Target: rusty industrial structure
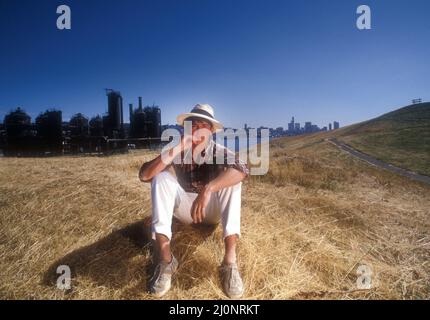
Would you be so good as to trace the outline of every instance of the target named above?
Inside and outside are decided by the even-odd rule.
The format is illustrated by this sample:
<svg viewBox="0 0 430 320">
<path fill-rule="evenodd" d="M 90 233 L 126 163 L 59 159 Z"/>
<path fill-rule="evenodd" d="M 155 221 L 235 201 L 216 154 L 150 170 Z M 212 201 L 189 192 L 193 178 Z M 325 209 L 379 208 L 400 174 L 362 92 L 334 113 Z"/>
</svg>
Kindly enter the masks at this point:
<svg viewBox="0 0 430 320">
<path fill-rule="evenodd" d="M 139 138 L 145 137 L 152 138 L 152 139 L 161 137 L 161 111 L 159 107 L 155 106 L 148 106 L 143 109 L 142 98 L 143 97 L 139 97 L 139 105 L 137 109 L 133 109 L 133 105 L 131 103 L 129 106 L 130 128 L 129 133 L 129 137 L 136 140 L 137 146 L 141 147 L 145 145 L 145 141 Z"/>
<path fill-rule="evenodd" d="M 139 96 L 139 108 L 133 109 L 133 104 L 129 104 L 130 123 L 125 125 L 123 115 L 123 99 L 120 92 L 110 89 L 106 89 L 108 104 L 107 113 L 103 116 L 97 115 L 89 119 L 83 113 L 78 113 L 72 116 L 69 122 L 62 122 L 62 111 L 51 109 L 38 115 L 33 124 L 31 118 L 22 108 L 18 108 L 5 116 L 4 122 L 0 127 L 0 148 L 5 156 L 38 156 L 72 154 L 107 154 L 128 152 L 128 148 L 146 148 L 159 144 L 161 135 L 161 109 L 155 105 L 143 107 L 142 98 Z"/>
</svg>

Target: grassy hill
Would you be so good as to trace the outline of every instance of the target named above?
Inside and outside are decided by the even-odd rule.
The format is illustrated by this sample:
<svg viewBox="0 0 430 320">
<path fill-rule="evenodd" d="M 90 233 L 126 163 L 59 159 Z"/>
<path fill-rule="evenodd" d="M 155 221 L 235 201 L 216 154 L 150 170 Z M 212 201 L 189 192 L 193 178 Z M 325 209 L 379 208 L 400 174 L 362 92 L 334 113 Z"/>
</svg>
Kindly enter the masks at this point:
<svg viewBox="0 0 430 320">
<path fill-rule="evenodd" d="M 430 176 L 430 103 L 420 103 L 422 104 L 411 105 L 383 115 L 377 118 L 364 122 L 343 128 L 335 133 L 338 139 L 361 151 L 381 160 L 406 169 Z"/>
<path fill-rule="evenodd" d="M 244 279 L 246 299 L 429 299 L 430 255 L 430 187 L 369 165 L 346 154 L 325 140 L 329 133 L 281 139 L 272 142 L 270 169 L 266 176 L 249 177 L 243 185 L 242 232 L 239 248 L 239 266 Z M 151 215 L 150 187 L 138 180 L 137 173 L 141 163 L 155 156 L 153 152 L 137 151 L 130 154 L 106 157 L 0 158 L 0 299 L 153 299 L 146 291 L 150 270 L 150 250 L 144 234 L 144 220 Z M 222 228 L 211 229 L 174 225 L 173 250 L 180 264 L 172 289 L 164 299 L 224 299 L 217 268 L 223 256 Z M 58 265 L 68 265 L 72 272 L 72 289 L 66 293 L 56 288 Z M 357 289 L 357 268 L 363 264 L 371 268 L 372 289 L 366 291 Z"/>
</svg>

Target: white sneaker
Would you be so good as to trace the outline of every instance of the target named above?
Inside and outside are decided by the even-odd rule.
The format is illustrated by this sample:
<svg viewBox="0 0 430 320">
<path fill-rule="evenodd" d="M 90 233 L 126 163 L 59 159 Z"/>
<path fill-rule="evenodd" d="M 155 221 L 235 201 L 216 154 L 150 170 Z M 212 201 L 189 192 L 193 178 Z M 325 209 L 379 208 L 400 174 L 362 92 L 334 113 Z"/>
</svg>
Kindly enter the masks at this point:
<svg viewBox="0 0 430 320">
<path fill-rule="evenodd" d="M 169 291 L 171 287 L 171 282 L 172 276 L 178 267 L 178 262 L 172 254 L 172 261 L 168 264 L 161 262 L 155 267 L 154 273 L 150 281 L 150 289 L 151 293 L 157 297 L 161 297 L 165 295 Z"/>
<path fill-rule="evenodd" d="M 239 273 L 238 267 L 236 263 L 230 264 L 225 264 L 223 263 L 220 268 L 221 278 L 223 288 L 228 297 L 234 299 L 238 299 L 242 297 L 244 292 L 243 282 Z"/>
</svg>

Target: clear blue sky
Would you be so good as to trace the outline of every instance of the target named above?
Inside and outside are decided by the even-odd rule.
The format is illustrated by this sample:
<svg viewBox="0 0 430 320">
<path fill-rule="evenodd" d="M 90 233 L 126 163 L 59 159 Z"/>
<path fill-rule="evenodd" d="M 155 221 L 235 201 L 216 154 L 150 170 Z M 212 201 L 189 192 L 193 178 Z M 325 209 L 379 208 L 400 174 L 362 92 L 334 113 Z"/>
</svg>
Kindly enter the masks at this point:
<svg viewBox="0 0 430 320">
<path fill-rule="evenodd" d="M 430 99 L 430 0 L 403 0 L 353 1 L 347 0 L 247 1 L 193 0 L 116 1 L 110 0 L 40 1 L 0 0 L 0 119 L 13 108 L 21 105 L 34 118 L 40 112 L 52 107 L 62 109 L 65 120 L 78 111 L 90 116 L 107 111 L 107 102 L 103 88 L 113 88 L 121 91 L 124 99 L 125 118 L 128 122 L 128 103 L 137 104 L 137 97 L 141 95 L 145 104 L 156 103 L 162 107 L 162 124 L 173 123 L 177 114 L 188 110 L 197 102 L 211 103 L 215 108 L 216 115 L 226 126 L 239 127 L 246 123 L 252 126 L 286 126 L 293 114 L 300 123 L 309 120 L 321 126 L 335 119 L 345 125 L 368 119 L 408 104 L 412 98 Z M 372 8 L 372 31 L 359 31 L 356 27 L 356 8 L 362 3 Z M 61 4 L 70 5 L 72 12 L 72 30 L 61 31 L 56 28 L 56 7 Z"/>
</svg>

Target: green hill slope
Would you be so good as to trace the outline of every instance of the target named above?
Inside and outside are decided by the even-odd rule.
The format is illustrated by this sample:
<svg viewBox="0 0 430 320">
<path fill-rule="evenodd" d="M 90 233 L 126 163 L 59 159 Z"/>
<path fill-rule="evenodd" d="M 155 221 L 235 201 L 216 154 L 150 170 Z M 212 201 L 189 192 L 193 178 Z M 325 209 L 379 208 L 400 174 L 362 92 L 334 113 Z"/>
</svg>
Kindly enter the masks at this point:
<svg viewBox="0 0 430 320">
<path fill-rule="evenodd" d="M 335 132 L 335 136 L 340 140 L 363 152 L 388 163 L 413 171 L 430 176 L 430 103 L 422 103 L 404 107 L 371 120 L 343 128 Z"/>
</svg>

